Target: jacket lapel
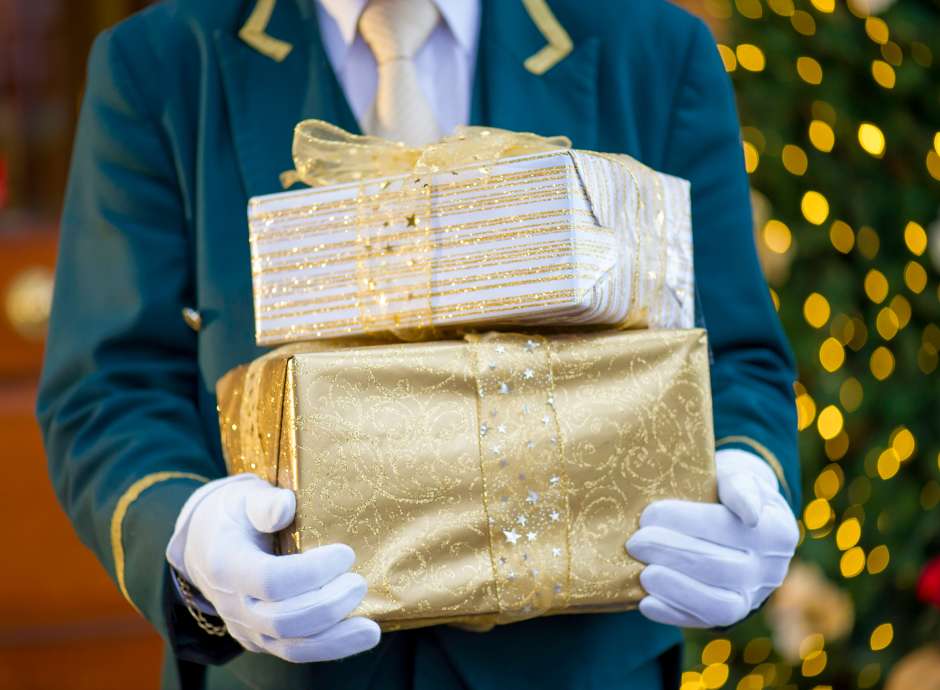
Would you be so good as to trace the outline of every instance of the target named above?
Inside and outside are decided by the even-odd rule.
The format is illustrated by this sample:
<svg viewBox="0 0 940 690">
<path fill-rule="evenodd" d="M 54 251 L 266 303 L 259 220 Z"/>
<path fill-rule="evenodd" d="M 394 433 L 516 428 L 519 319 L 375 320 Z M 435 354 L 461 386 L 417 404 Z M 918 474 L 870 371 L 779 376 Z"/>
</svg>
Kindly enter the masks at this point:
<svg viewBox="0 0 940 690">
<path fill-rule="evenodd" d="M 320 118 L 356 133 L 360 130 L 329 62 L 320 35 L 314 3 L 306 0 L 279 0 L 265 28 L 267 34 L 292 48 L 281 61 L 262 53 L 238 36 L 238 28 L 217 30 L 214 37 L 219 60 L 232 135 L 247 197 L 280 191 L 279 174 L 292 168 L 291 148 L 294 126 L 303 119 Z M 528 71 L 523 63 L 546 45 L 546 40 L 524 8 L 524 3 L 501 0 L 482 0 L 479 46 L 473 91 L 471 123 L 548 135 L 563 134 L 569 136 L 577 148 L 596 149 L 598 44 L 597 38 L 574 39 L 574 50 L 542 75 Z"/>
<path fill-rule="evenodd" d="M 524 65 L 526 60 L 545 47 L 547 41 L 526 11 L 523 2 L 508 2 L 504 0 L 482 0 L 479 48 L 475 77 L 471 123 L 545 135 L 565 135 L 571 138 L 575 147 L 585 149 L 597 148 L 598 38 L 574 38 L 574 50 L 542 75 L 533 74 Z"/>
<path fill-rule="evenodd" d="M 235 30 L 217 30 L 214 39 L 222 74 L 229 121 L 246 194 L 252 196 L 280 191 L 279 174 L 293 167 L 291 150 L 294 126 L 307 117 L 324 119 L 351 131 L 358 131 L 358 125 L 332 69 L 321 40 L 314 3 L 301 0 L 282 0 L 276 4 L 265 30 L 268 35 L 291 46 L 290 52 L 280 61 L 261 52 L 244 41 Z"/>
</svg>

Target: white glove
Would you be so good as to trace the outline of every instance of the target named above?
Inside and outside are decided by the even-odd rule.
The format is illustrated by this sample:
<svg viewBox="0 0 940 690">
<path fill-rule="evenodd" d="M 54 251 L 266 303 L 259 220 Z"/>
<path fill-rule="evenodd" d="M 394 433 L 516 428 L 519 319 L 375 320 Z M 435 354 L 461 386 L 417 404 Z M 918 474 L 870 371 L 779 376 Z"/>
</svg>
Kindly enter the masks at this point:
<svg viewBox="0 0 940 690">
<path fill-rule="evenodd" d="M 634 558 L 648 564 L 641 573 L 640 580 L 648 595 L 640 601 L 639 610 L 649 619 L 669 625 L 703 628 L 732 625 L 745 617 L 782 583 L 799 538 L 799 529 L 790 508 L 780 494 L 775 474 L 763 460 L 746 451 L 730 449 L 716 452 L 717 482 L 720 504 L 672 500 L 662 500 L 650 504 L 641 515 L 640 528 L 626 543 L 626 548 Z"/>
<path fill-rule="evenodd" d="M 367 650 L 377 645 L 381 634 L 377 623 L 362 617 L 345 618 L 361 603 L 366 591 L 365 579 L 348 571 L 356 558 L 351 548 L 343 544 L 328 545 L 299 554 L 278 556 L 271 555 L 272 533 L 288 526 L 295 515 L 295 497 L 292 491 L 275 488 L 255 475 L 241 474 L 210 482 L 196 491 L 183 506 L 167 549 L 166 558 L 182 577 L 199 589 L 227 626 L 230 635 L 249 651 L 265 652 L 295 663 L 334 660 Z"/>
</svg>

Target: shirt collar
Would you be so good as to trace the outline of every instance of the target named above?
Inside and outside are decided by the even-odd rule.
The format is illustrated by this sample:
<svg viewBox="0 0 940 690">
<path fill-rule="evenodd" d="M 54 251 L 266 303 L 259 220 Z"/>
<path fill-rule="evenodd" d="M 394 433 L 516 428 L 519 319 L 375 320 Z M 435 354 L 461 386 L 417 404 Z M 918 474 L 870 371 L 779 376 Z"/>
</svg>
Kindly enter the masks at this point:
<svg viewBox="0 0 940 690">
<path fill-rule="evenodd" d="M 473 50 L 479 23 L 479 0 L 434 0 L 441 15 L 463 50 L 469 53 Z M 359 19 L 369 0 L 318 0 L 319 4 L 335 21 L 346 48 L 350 49 L 356 38 Z"/>
</svg>

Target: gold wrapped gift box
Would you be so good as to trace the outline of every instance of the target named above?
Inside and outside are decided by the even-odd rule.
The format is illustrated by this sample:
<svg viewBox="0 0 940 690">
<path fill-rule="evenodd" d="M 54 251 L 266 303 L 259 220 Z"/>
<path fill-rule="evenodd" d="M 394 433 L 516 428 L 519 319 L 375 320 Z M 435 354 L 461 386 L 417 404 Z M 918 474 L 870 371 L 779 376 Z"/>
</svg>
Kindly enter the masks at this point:
<svg viewBox="0 0 940 690">
<path fill-rule="evenodd" d="M 619 611 L 634 608 L 643 594 L 638 577 L 642 566 L 627 555 L 623 543 L 636 528 L 642 508 L 657 498 L 715 501 L 714 446 L 706 337 L 703 330 L 647 330 L 552 336 L 496 333 L 428 343 L 365 345 L 362 341 L 301 343 L 285 346 L 226 374 L 217 385 L 223 446 L 230 473 L 251 471 L 298 494 L 296 522 L 279 535 L 279 552 L 288 553 L 336 542 L 351 544 L 358 556 L 355 570 L 365 576 L 370 589 L 357 613 L 373 618 L 388 630 L 453 622 L 479 628 L 550 614 Z"/>
</svg>

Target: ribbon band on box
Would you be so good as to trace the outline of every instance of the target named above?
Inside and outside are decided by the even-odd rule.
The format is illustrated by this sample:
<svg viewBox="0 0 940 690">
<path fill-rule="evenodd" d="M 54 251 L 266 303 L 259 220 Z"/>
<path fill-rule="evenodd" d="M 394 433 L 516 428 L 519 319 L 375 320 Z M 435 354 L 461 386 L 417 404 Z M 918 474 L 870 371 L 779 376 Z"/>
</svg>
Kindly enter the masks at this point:
<svg viewBox="0 0 940 690">
<path fill-rule="evenodd" d="M 533 618 L 567 605 L 571 574 L 568 494 L 570 483 L 565 468 L 565 450 L 555 406 L 550 342 L 545 337 L 489 334 L 483 337 L 467 336 L 472 370 L 476 376 L 480 463 L 483 480 L 484 508 L 490 536 L 490 552 L 499 611 L 495 621 L 498 625 Z"/>
</svg>

